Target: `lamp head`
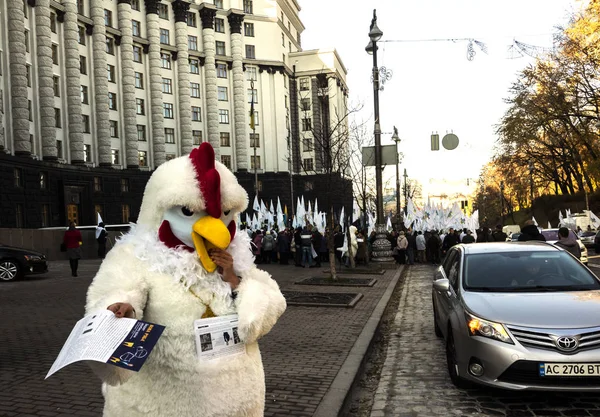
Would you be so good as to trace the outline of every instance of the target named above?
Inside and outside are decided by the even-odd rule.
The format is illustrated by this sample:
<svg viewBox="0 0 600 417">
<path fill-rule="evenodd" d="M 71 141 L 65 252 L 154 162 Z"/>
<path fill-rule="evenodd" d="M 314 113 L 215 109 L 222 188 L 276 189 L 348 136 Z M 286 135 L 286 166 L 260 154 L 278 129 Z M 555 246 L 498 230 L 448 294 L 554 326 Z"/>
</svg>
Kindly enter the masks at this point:
<svg viewBox="0 0 600 417">
<path fill-rule="evenodd" d="M 378 28 L 377 23 L 376 10 L 374 10 L 373 13 L 373 18 L 371 24 L 369 35 L 370 39 L 374 42 L 378 42 L 381 38 L 383 34 L 383 32 Z"/>
<path fill-rule="evenodd" d="M 375 48 L 379 48 L 376 46 L 374 46 L 373 41 L 369 41 L 369 43 L 365 49 L 368 54 L 371 55 L 374 53 Z"/>
<path fill-rule="evenodd" d="M 392 140 L 397 144 L 402 140 L 399 137 L 397 128 L 394 125 L 394 132 L 392 136 Z"/>
</svg>

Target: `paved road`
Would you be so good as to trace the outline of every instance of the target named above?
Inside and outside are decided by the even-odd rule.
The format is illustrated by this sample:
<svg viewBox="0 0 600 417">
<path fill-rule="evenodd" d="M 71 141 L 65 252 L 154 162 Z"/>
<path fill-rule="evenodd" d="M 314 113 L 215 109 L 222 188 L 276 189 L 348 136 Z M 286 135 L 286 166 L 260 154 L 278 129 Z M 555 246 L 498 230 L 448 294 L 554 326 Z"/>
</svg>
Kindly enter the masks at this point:
<svg viewBox="0 0 600 417">
<path fill-rule="evenodd" d="M 391 339 L 372 410 L 371 417 L 393 417 L 478 416 L 600 416 L 600 396 L 591 394 L 518 393 L 484 388 L 474 388 L 467 390 L 458 390 L 452 385 L 447 374 L 443 342 L 434 335 L 431 300 L 431 284 L 433 267 L 416 265 L 410 268 L 405 279 L 398 311 L 391 330 Z"/>
</svg>

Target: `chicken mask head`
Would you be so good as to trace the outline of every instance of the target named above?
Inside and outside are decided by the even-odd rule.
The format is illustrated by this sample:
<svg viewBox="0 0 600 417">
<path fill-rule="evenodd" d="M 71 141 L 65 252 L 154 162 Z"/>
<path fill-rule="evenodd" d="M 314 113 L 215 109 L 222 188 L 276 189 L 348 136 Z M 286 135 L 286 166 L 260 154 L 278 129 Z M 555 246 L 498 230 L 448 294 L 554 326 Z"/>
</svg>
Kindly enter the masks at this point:
<svg viewBox="0 0 600 417">
<path fill-rule="evenodd" d="M 248 202 L 247 192 L 238 184 L 236 177 L 222 164 L 216 161 L 213 147 L 208 143 L 203 143 L 197 148 L 193 149 L 189 155 L 173 159 L 159 166 L 151 176 L 146 186 L 138 220 L 138 225 L 157 231 L 159 240 L 169 248 L 179 248 L 197 253 L 200 263 L 207 272 L 214 272 L 217 266 L 207 253 L 212 248 L 226 249 L 235 236 L 236 227 L 234 219 L 236 215 L 246 209 Z"/>
</svg>

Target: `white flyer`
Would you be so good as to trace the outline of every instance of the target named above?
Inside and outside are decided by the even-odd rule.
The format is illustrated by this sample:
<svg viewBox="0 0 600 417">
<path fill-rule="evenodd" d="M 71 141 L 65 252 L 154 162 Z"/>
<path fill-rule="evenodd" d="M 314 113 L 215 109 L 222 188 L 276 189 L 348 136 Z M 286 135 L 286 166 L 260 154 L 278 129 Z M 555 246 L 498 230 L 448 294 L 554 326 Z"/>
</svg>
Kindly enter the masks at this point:
<svg viewBox="0 0 600 417">
<path fill-rule="evenodd" d="M 85 360 L 102 362 L 138 372 L 161 335 L 165 327 L 160 325 L 129 318 L 117 318 L 110 310 L 99 310 L 79 320 L 74 327 L 47 375 L 47 378 L 62 368 L 75 362 Z"/>
<path fill-rule="evenodd" d="M 210 361 L 218 359 L 242 354 L 246 352 L 245 344 L 240 338 L 238 332 L 238 326 L 239 316 L 236 314 L 231 315 L 195 320 L 194 325 L 195 338 L 198 358 L 202 361 Z"/>
</svg>

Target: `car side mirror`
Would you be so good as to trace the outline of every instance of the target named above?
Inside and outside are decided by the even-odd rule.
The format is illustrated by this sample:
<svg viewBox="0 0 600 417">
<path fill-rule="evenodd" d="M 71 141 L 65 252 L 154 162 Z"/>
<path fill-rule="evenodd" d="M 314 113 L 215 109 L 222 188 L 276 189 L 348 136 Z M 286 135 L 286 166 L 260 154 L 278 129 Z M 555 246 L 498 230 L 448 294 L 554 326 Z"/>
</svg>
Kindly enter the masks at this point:
<svg viewBox="0 0 600 417">
<path fill-rule="evenodd" d="M 449 280 L 447 279 L 441 279 L 434 281 L 433 286 L 435 290 L 441 292 L 445 292 L 449 291 L 450 285 Z"/>
</svg>

